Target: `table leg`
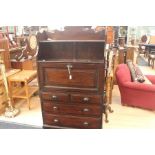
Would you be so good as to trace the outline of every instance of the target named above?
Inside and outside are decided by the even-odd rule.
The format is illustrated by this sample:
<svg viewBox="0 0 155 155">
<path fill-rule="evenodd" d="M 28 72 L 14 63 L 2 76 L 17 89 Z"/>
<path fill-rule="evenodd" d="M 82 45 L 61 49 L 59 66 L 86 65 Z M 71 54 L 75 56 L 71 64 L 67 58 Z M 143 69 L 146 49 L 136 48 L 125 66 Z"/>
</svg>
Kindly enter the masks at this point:
<svg viewBox="0 0 155 155">
<path fill-rule="evenodd" d="M 29 111 L 30 109 L 30 101 L 28 89 L 28 84 L 26 80 L 24 83 L 25 87 L 24 85 L 25 89 L 26 95 L 26 99 L 28 104 Z"/>
<path fill-rule="evenodd" d="M 152 70 L 154 67 L 154 63 L 155 59 L 152 59 Z"/>
</svg>

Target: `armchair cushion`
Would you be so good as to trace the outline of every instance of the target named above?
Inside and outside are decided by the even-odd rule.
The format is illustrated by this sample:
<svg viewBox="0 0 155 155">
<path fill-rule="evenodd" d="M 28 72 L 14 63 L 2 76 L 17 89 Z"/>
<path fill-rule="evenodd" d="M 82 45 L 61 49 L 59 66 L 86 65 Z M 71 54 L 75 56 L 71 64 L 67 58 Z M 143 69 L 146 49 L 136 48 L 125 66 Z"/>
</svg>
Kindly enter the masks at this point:
<svg viewBox="0 0 155 155">
<path fill-rule="evenodd" d="M 132 81 L 136 81 L 136 82 L 148 84 L 152 84 L 147 78 L 146 76 L 145 78 L 145 74 L 144 76 L 139 67 L 135 66 L 131 60 L 128 60 L 127 63 L 128 66 L 131 74 Z"/>
<path fill-rule="evenodd" d="M 136 81 L 137 76 L 135 71 L 135 67 L 132 61 L 131 60 L 127 60 L 127 65 L 130 71 L 131 75 L 132 81 Z"/>
</svg>

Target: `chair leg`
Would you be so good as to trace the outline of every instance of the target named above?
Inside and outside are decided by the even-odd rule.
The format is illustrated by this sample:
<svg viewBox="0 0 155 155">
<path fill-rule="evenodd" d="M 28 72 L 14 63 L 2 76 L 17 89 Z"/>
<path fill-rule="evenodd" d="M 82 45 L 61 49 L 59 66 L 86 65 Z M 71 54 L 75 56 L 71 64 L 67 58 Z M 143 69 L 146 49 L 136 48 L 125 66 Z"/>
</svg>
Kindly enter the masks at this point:
<svg viewBox="0 0 155 155">
<path fill-rule="evenodd" d="M 152 70 L 154 67 L 154 63 L 155 59 L 152 59 Z"/>
<path fill-rule="evenodd" d="M 148 58 L 148 66 L 152 65 L 150 63 L 150 58 Z"/>
</svg>

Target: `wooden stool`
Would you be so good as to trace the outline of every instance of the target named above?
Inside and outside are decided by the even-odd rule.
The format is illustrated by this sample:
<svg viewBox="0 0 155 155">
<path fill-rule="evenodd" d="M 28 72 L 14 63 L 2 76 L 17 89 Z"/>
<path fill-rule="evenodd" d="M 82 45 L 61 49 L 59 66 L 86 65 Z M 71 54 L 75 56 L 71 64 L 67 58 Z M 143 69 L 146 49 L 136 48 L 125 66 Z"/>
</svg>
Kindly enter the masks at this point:
<svg viewBox="0 0 155 155">
<path fill-rule="evenodd" d="M 30 109 L 30 98 L 38 89 L 38 87 L 36 86 L 30 86 L 29 83 L 37 77 L 37 71 L 31 70 L 24 70 L 14 75 L 9 78 L 8 79 L 10 91 L 11 97 L 12 99 L 17 98 L 21 98 L 26 99 L 28 104 L 28 108 Z"/>
</svg>

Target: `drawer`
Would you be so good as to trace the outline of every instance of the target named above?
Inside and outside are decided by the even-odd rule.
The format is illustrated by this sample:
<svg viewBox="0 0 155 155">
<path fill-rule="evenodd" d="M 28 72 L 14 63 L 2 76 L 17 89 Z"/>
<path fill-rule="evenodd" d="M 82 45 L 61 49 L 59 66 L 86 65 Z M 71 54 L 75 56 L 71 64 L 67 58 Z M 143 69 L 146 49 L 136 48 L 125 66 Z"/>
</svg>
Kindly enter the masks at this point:
<svg viewBox="0 0 155 155">
<path fill-rule="evenodd" d="M 99 118 L 82 117 L 69 116 L 65 115 L 61 116 L 62 115 L 53 115 L 51 114 L 45 113 L 43 114 L 44 124 L 47 125 L 55 126 L 68 127 L 75 128 L 90 129 L 90 128 L 95 129 L 102 128 L 102 119 L 101 117 Z"/>
<path fill-rule="evenodd" d="M 77 103 L 90 104 L 94 105 L 94 104 L 98 105 L 102 103 L 102 98 L 104 98 L 100 95 L 91 95 L 77 94 L 71 94 L 71 102 L 73 103 Z"/>
<path fill-rule="evenodd" d="M 41 96 L 43 100 L 47 100 L 55 102 L 68 102 L 69 100 L 69 95 L 64 93 L 60 93 L 50 92 L 43 92 L 42 91 Z"/>
<path fill-rule="evenodd" d="M 43 107 L 43 111 L 44 111 L 54 114 L 72 115 L 76 115 L 91 116 L 98 117 L 102 115 L 102 110 L 101 106 L 91 106 L 81 105 L 83 106 L 79 105 L 69 105 L 52 103 L 48 102 L 44 102 L 42 106 Z"/>
<path fill-rule="evenodd" d="M 38 70 L 40 85 L 41 89 L 48 91 L 58 90 L 71 91 L 79 91 L 80 89 L 80 92 L 103 92 L 104 88 L 104 64 L 94 64 L 74 63 L 64 63 L 40 62 L 38 65 Z"/>
</svg>

